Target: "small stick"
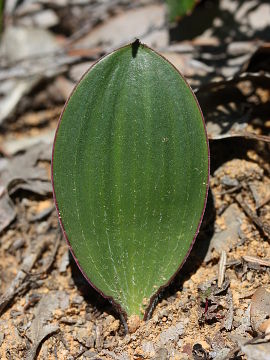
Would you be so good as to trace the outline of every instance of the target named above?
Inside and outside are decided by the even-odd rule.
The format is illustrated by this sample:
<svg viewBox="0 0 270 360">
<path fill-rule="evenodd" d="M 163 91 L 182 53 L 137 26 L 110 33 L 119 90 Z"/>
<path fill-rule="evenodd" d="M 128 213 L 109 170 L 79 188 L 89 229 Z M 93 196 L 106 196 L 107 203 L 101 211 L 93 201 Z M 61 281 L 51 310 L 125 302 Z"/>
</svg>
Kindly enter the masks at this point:
<svg viewBox="0 0 270 360">
<path fill-rule="evenodd" d="M 242 256 L 242 258 L 247 262 L 249 262 L 257 264 L 263 266 L 270 267 L 270 260 L 267 260 L 252 256 L 246 255 Z"/>
<path fill-rule="evenodd" d="M 227 257 L 226 252 L 223 250 L 222 250 L 219 263 L 218 280 L 218 287 L 221 288 L 223 284 L 225 276 L 226 265 Z"/>
<path fill-rule="evenodd" d="M 227 300 L 229 307 L 226 317 L 225 316 L 224 326 L 227 331 L 230 331 L 232 328 L 234 312 L 233 303 L 232 293 L 230 288 L 228 288 L 227 296 Z"/>
<path fill-rule="evenodd" d="M 252 344 L 256 343 L 256 341 L 264 339 L 270 334 L 270 332 L 266 332 L 266 333 L 261 334 L 256 337 L 255 337 L 250 340 L 248 340 L 245 344 L 244 342 L 244 346 L 248 345 L 252 345 Z"/>
<path fill-rule="evenodd" d="M 263 232 L 269 239 L 270 235 L 270 226 L 267 224 L 263 223 L 261 219 L 253 212 L 243 199 L 241 195 L 240 194 L 236 196 L 236 200 L 238 203 L 242 208 L 246 214 L 246 215 L 250 217 L 250 218 Z"/>
<path fill-rule="evenodd" d="M 219 196 L 232 193 L 242 188 L 242 184 L 240 184 L 238 185 L 233 187 L 227 190 L 225 190 L 217 194 L 217 195 L 221 195 Z"/>
</svg>

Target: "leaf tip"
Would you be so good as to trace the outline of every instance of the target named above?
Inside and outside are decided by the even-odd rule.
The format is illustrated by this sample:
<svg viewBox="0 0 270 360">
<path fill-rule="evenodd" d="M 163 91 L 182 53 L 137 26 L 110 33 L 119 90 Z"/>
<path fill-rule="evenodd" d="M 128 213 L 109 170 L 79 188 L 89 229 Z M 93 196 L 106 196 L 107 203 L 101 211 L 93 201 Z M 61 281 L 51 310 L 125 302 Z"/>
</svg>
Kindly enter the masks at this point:
<svg viewBox="0 0 270 360">
<path fill-rule="evenodd" d="M 132 57 L 135 58 L 137 54 L 139 47 L 141 44 L 140 40 L 137 37 L 134 42 L 131 44 L 132 52 Z"/>
</svg>

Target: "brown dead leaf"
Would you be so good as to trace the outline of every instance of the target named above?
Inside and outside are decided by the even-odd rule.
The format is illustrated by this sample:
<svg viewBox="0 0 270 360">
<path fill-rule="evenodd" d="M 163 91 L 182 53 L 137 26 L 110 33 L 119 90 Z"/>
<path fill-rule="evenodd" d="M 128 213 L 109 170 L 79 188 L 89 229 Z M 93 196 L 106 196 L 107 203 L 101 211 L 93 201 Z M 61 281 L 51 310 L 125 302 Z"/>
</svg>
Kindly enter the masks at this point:
<svg viewBox="0 0 270 360">
<path fill-rule="evenodd" d="M 52 192 L 50 184 L 48 180 L 48 176 L 46 170 L 38 165 L 38 161 L 43 159 L 49 160 L 48 156 L 51 151 L 51 146 L 47 144 L 41 143 L 28 149 L 24 154 L 20 154 L 10 159 L 0 171 L 1 180 L 4 188 L 7 189 L 9 194 L 12 194 L 19 189 L 23 189 L 42 195 L 49 194 Z"/>
<path fill-rule="evenodd" d="M 267 319 L 269 319 L 270 315 L 270 293 L 266 288 L 262 287 L 261 287 L 256 290 L 256 291 L 252 297 L 251 304 L 250 314 L 251 318 L 251 322 L 252 326 L 255 331 L 259 331 L 259 328 L 262 323 Z"/>
<path fill-rule="evenodd" d="M 237 337 L 237 341 L 241 349 L 241 350 L 246 356 L 248 360 L 270 360 L 270 343 L 264 340 L 260 342 L 254 343 L 251 344 L 247 343 L 246 339 L 242 337 Z"/>
<path fill-rule="evenodd" d="M 64 310 L 68 307 L 69 303 L 69 299 L 64 291 L 56 291 L 48 294 L 44 294 L 37 307 L 35 313 L 35 317 L 31 325 L 29 337 L 31 338 L 33 344 L 26 358 L 27 360 L 31 360 L 35 359 L 36 353 L 39 346 L 44 339 L 51 334 L 55 333 L 59 328 L 58 324 L 54 324 L 50 323 L 53 319 L 53 312 L 58 309 Z"/>
<path fill-rule="evenodd" d="M 225 211 L 223 215 L 225 227 L 224 231 L 216 232 L 212 238 L 210 244 L 205 260 L 206 262 L 211 260 L 211 254 L 214 249 L 219 252 L 223 251 L 228 251 L 234 247 L 237 243 L 239 239 L 239 231 L 242 221 L 244 217 L 243 213 L 236 204 L 231 204 Z"/>
</svg>

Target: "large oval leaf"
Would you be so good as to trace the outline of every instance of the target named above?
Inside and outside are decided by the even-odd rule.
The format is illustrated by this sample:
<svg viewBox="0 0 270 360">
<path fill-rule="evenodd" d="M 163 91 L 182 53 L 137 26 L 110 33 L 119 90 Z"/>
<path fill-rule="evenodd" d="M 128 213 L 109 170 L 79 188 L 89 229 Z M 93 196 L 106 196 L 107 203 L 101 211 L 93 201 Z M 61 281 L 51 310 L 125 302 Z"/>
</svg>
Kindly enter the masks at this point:
<svg viewBox="0 0 270 360">
<path fill-rule="evenodd" d="M 89 70 L 74 90 L 64 109 L 55 139 L 52 172 L 55 198 L 61 224 L 79 266 L 91 284 L 105 296 L 110 297 L 129 315 L 136 314 L 142 315 L 142 304 L 156 293 L 158 289 L 169 281 L 186 258 L 199 227 L 205 204 L 208 179 L 208 144 L 201 112 L 193 94 L 183 78 L 171 64 L 157 53 L 137 41 L 104 57 Z"/>
</svg>

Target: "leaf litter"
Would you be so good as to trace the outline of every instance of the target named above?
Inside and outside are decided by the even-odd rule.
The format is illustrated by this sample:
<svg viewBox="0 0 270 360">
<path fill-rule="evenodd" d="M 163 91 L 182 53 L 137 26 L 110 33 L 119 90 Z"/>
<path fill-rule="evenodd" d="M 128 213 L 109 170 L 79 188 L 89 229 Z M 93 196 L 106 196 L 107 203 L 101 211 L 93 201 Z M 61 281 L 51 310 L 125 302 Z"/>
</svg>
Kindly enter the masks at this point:
<svg viewBox="0 0 270 360">
<path fill-rule="evenodd" d="M 176 29 L 169 29 L 160 9 L 165 13 L 165 7 L 154 1 L 137 1 L 133 3 L 116 0 L 111 2 L 58 0 L 53 2 L 45 0 L 33 4 L 26 1 L 10 3 L 6 14 L 19 25 L 48 29 L 57 49 L 49 54 L 46 61 L 40 60 L 38 51 L 33 59 L 25 58 L 12 63 L 1 60 L 0 73 L 4 80 L 0 86 L 2 101 L 8 101 L 8 111 L 1 115 L 0 200 L 0 252 L 1 262 L 0 293 L 0 354 L 3 359 L 168 359 L 227 359 L 239 356 L 243 359 L 269 359 L 268 325 L 269 309 L 269 267 L 270 253 L 268 228 L 270 221 L 269 187 L 270 179 L 269 152 L 269 47 L 267 33 L 269 29 L 268 2 L 201 1 L 191 14 L 175 25 Z M 143 16 L 143 32 L 160 52 L 164 52 L 187 77 L 191 85 L 197 88 L 197 94 L 206 119 L 211 149 L 211 196 L 202 228 L 193 250 L 182 271 L 160 297 L 150 320 L 140 325 L 135 332 L 125 335 L 121 319 L 109 303 L 98 295 L 84 280 L 73 261 L 63 240 L 59 238 L 59 228 L 51 197 L 50 174 L 51 135 L 68 91 L 65 87 L 74 83 L 88 64 L 125 39 L 113 29 L 111 35 L 98 41 L 93 34 L 102 34 L 102 27 L 110 32 L 109 24 L 120 21 L 128 28 L 131 15 L 153 5 L 158 9 L 152 28 Z M 187 25 L 204 16 L 208 21 L 201 30 Z M 30 75 L 36 77 L 39 86 L 26 80 Z M 95 42 L 95 46 L 87 49 L 87 38 Z M 27 82 L 27 88 L 18 87 L 19 82 Z M 227 18 L 231 23 L 226 27 Z"/>
</svg>

